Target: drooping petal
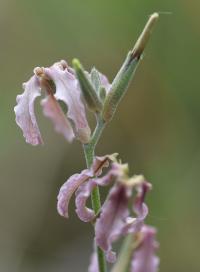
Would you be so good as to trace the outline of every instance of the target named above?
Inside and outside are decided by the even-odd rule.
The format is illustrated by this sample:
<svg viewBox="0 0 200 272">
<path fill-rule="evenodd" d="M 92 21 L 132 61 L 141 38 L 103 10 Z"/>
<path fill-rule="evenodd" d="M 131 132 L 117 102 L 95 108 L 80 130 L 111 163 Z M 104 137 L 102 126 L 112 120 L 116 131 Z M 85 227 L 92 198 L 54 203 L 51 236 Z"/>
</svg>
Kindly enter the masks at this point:
<svg viewBox="0 0 200 272">
<path fill-rule="evenodd" d="M 80 186 L 76 192 L 76 197 L 75 201 L 76 207 L 76 212 L 78 216 L 82 221 L 87 222 L 91 221 L 93 220 L 95 216 L 95 212 L 91 209 L 90 208 L 86 207 L 86 202 L 96 185 L 94 181 L 94 180 L 91 179 L 86 183 Z"/>
<path fill-rule="evenodd" d="M 72 69 L 69 69 L 67 63 L 63 61 L 59 62 L 61 63 L 56 63 L 49 68 L 44 68 L 44 72 L 46 76 L 53 80 L 56 86 L 56 91 L 55 96 L 57 100 L 61 100 L 66 104 L 68 108 L 68 112 L 67 114 L 68 118 L 72 120 L 74 124 L 75 129 L 75 133 L 80 140 L 84 143 L 86 143 L 89 141 L 91 132 L 87 121 L 84 104 L 81 99 L 81 92 L 78 81 L 75 76 Z"/>
<path fill-rule="evenodd" d="M 159 259 L 155 254 L 155 250 L 158 248 L 158 244 L 155 239 L 156 232 L 155 228 L 145 225 L 144 225 L 141 230 L 139 234 L 139 239 L 141 239 L 138 246 L 135 250 L 133 256 L 131 266 L 131 272 L 156 272 L 158 271 Z"/>
<path fill-rule="evenodd" d="M 79 174 L 75 174 L 70 177 L 61 187 L 57 198 L 58 199 L 57 206 L 58 213 L 62 216 L 68 218 L 68 208 L 69 202 L 73 194 L 78 188 L 81 184 L 85 182 L 88 178 L 92 177 L 91 175 L 91 171 L 87 169 L 85 170 L 84 170 Z"/>
<path fill-rule="evenodd" d="M 37 123 L 35 114 L 34 109 L 34 103 L 36 98 L 41 95 L 41 91 L 39 79 L 35 75 L 30 78 L 30 80 L 23 84 L 24 92 L 20 95 L 17 96 L 17 104 L 14 109 L 16 117 L 16 122 L 23 132 L 23 136 L 25 137 L 27 143 L 34 145 L 42 144 L 43 142 Z"/>
<path fill-rule="evenodd" d="M 112 242 L 116 240 L 119 236 L 124 225 L 125 221 L 129 214 L 128 206 L 129 194 L 126 187 L 122 185 L 116 184 L 111 190 L 106 201 L 105 202 L 102 207 L 100 217 L 97 219 L 95 227 L 96 241 L 97 245 L 103 249 L 106 253 L 107 261 L 110 262 L 114 262 L 116 259 L 116 254 L 112 250 Z"/>
<path fill-rule="evenodd" d="M 100 217 L 97 219 L 95 229 L 96 241 L 99 247 L 101 247 L 106 253 L 107 261 L 111 262 L 115 261 L 115 254 L 112 250 L 112 243 L 121 237 L 126 235 L 129 233 L 135 233 L 139 231 L 144 224 L 144 220 L 148 213 L 148 209 L 144 201 L 145 194 L 149 188 L 150 184 L 146 182 L 143 176 L 135 176 L 130 179 L 126 176 L 127 172 L 127 165 L 123 164 L 113 163 L 110 172 L 112 176 L 117 183 L 111 190 L 105 202 L 102 207 Z M 133 188 L 137 190 L 137 195 L 133 206 L 137 217 L 130 217 L 128 205 L 129 201 L 132 197 L 132 192 Z"/>
<path fill-rule="evenodd" d="M 43 108 L 43 112 L 45 116 L 50 118 L 52 121 L 57 132 L 63 134 L 66 139 L 70 142 L 73 140 L 74 136 L 73 130 L 71 125 L 67 118 L 65 116 L 59 104 L 56 100 L 54 96 L 53 95 L 49 95 L 41 101 L 41 104 Z"/>
<path fill-rule="evenodd" d="M 134 217 L 129 217 L 126 219 L 126 223 L 122 231 L 123 235 L 125 235 L 129 233 L 134 233 L 139 232 L 144 223 L 144 221 L 148 214 L 148 208 L 146 204 L 144 202 L 146 193 L 152 188 L 151 184 L 147 182 L 144 178 L 145 177 L 138 175 L 140 176 L 134 176 L 132 179 L 134 185 L 134 178 L 135 180 L 135 186 L 134 186 L 137 192 L 137 194 L 134 200 L 133 206 L 133 210 L 137 216 L 136 218 Z"/>
<path fill-rule="evenodd" d="M 112 180 L 113 176 L 113 175 L 112 171 L 109 171 L 106 175 L 100 178 L 93 179 L 89 179 L 88 182 L 81 185 L 76 192 L 76 197 L 75 201 L 76 205 L 76 212 L 78 216 L 82 221 L 87 222 L 91 221 L 93 220 L 95 216 L 95 212 L 91 209 L 87 207 L 86 208 L 86 203 L 91 194 L 93 190 L 97 185 L 101 186 L 105 186 L 109 185 Z"/>
<path fill-rule="evenodd" d="M 110 160 L 115 158 L 116 154 L 112 154 L 114 155 L 108 155 L 100 157 L 95 157 L 94 161 L 90 169 L 86 169 L 84 170 L 79 174 L 75 174 L 70 177 L 61 187 L 57 198 L 58 199 L 57 206 L 58 213 L 62 216 L 68 218 L 68 208 L 69 202 L 73 194 L 79 187 L 80 186 L 91 178 L 95 176 L 101 175 L 103 167 L 108 167 L 109 163 Z M 80 200 L 80 204 L 81 206 L 83 201 L 84 203 L 84 200 Z"/>
</svg>

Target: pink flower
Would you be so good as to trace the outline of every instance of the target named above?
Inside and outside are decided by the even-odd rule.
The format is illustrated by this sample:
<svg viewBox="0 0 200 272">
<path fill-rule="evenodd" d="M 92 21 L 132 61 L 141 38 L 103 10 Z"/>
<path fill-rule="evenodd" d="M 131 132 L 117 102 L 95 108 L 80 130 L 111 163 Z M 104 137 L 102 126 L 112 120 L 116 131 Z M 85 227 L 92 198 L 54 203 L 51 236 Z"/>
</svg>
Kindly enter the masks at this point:
<svg viewBox="0 0 200 272">
<path fill-rule="evenodd" d="M 44 89 L 46 96 L 41 102 L 43 109 L 44 115 L 51 119 L 54 125 L 56 131 L 60 133 L 70 142 L 76 137 L 78 139 L 83 143 L 89 143 L 91 131 L 86 117 L 85 106 L 83 102 L 80 86 L 73 69 L 67 65 L 66 61 L 60 61 L 47 68 L 34 68 L 34 74 L 27 82 L 23 84 L 24 92 L 20 95 L 17 96 L 17 104 L 14 109 L 16 117 L 16 122 L 22 130 L 27 143 L 34 145 L 42 144 L 43 142 L 40 131 L 37 124 L 34 108 L 35 99 L 41 95 L 41 90 Z M 59 105 L 58 101 L 63 101 L 66 105 L 68 110 L 66 115 Z M 102 84 L 104 84 L 106 89 L 108 89 L 109 85 L 107 78 L 101 74 Z"/>
</svg>

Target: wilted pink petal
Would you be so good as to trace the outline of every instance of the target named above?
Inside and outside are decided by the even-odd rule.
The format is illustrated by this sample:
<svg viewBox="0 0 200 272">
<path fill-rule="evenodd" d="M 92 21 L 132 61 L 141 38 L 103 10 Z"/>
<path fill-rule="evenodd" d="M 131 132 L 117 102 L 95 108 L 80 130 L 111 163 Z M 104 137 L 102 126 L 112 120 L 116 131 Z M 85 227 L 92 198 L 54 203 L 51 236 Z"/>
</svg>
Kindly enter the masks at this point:
<svg viewBox="0 0 200 272">
<path fill-rule="evenodd" d="M 66 62 L 62 61 L 60 63 L 56 63 L 49 68 L 44 68 L 44 72 L 49 78 L 53 80 L 56 86 L 56 91 L 55 96 L 57 100 L 61 100 L 66 104 L 68 108 L 68 112 L 67 114 L 68 118 L 72 120 L 74 124 L 75 129 L 75 133 L 80 140 L 84 143 L 86 143 L 89 141 L 91 132 L 86 118 L 85 109 L 84 105 L 81 99 L 81 92 L 78 81 L 75 76 L 72 69 L 68 67 Z"/>
<path fill-rule="evenodd" d="M 14 109 L 16 116 L 16 122 L 23 132 L 23 136 L 25 137 L 27 143 L 34 145 L 42 144 L 43 142 L 37 123 L 36 118 L 34 111 L 34 103 L 36 98 L 41 95 L 41 91 L 39 79 L 38 79 L 35 75 L 30 78 L 30 80 L 23 84 L 24 92 L 20 95 L 17 96 L 17 104 Z"/>
<path fill-rule="evenodd" d="M 87 207 L 86 206 L 86 202 L 92 191 L 95 187 L 96 186 L 95 182 L 92 182 L 95 180 L 90 179 L 88 182 L 80 186 L 76 192 L 76 197 L 75 201 L 76 205 L 76 212 L 78 216 L 82 221 L 87 222 L 92 221 L 95 216 L 95 212 L 91 209 Z"/>
<path fill-rule="evenodd" d="M 158 248 L 158 244 L 155 239 L 156 232 L 155 228 L 148 226 L 144 225 L 141 230 L 139 234 L 139 239 L 141 239 L 138 246 L 135 250 L 132 261 L 131 266 L 131 272 L 156 272 L 158 271 L 159 259 L 155 254 L 155 250 Z"/>
<path fill-rule="evenodd" d="M 113 159 L 115 155 L 116 154 L 112 155 L 108 155 L 101 157 L 96 157 L 90 169 L 86 169 L 84 170 L 79 174 L 75 174 L 70 177 L 61 187 L 57 198 L 58 199 L 57 206 L 58 213 L 62 216 L 69 218 L 68 217 L 68 208 L 69 202 L 73 194 L 84 182 L 88 181 L 92 177 L 100 175 L 103 167 L 107 167 L 109 164 L 109 160 Z M 81 201 L 80 199 L 80 205 L 84 202 L 83 198 Z"/>
<path fill-rule="evenodd" d="M 54 96 L 53 95 L 49 95 L 41 101 L 41 104 L 43 108 L 43 111 L 45 116 L 50 118 L 54 124 L 55 130 L 59 133 L 63 134 L 66 139 L 70 142 L 73 140 L 74 136 L 73 130 L 71 125 L 67 118 L 65 116 L 59 104 L 56 100 Z"/>
<path fill-rule="evenodd" d="M 114 154 L 111 154 L 103 156 L 96 156 L 93 162 L 92 166 L 93 172 L 94 172 L 96 176 L 98 176 L 102 174 L 102 171 L 104 167 L 108 167 L 109 166 L 109 162 L 111 161 L 115 161 L 118 154 L 116 153 L 112 153 Z"/>
<path fill-rule="evenodd" d="M 81 185 L 76 192 L 76 201 L 75 199 L 76 207 L 76 212 L 78 216 L 82 221 L 87 222 L 91 221 L 93 220 L 95 216 L 95 212 L 91 209 L 87 207 L 86 208 L 86 203 L 93 190 L 97 185 L 102 186 L 106 186 L 112 181 L 113 175 L 112 170 L 111 170 L 104 176 L 100 178 L 93 179 L 89 179 L 88 182 Z M 96 167 L 97 165 L 97 161 L 100 162 L 100 161 L 103 162 L 102 160 L 97 160 L 96 158 Z"/>
<path fill-rule="evenodd" d="M 110 174 L 117 184 L 112 188 L 105 202 L 102 207 L 100 217 L 96 220 L 95 232 L 97 245 L 103 249 L 106 253 L 107 261 L 111 262 L 115 261 L 115 254 L 112 250 L 112 243 L 121 237 L 130 233 L 135 233 L 139 231 L 143 225 L 144 220 L 148 213 L 148 209 L 144 202 L 145 193 L 149 190 L 150 184 L 145 181 L 143 176 L 135 176 L 130 179 L 127 176 L 127 165 L 125 165 L 113 162 L 110 170 Z M 132 197 L 132 192 L 133 188 L 137 190 L 137 194 L 135 202 L 133 207 L 137 217 L 130 217 L 129 212 L 128 205 L 129 201 Z"/>
<path fill-rule="evenodd" d="M 126 222 L 123 227 L 121 231 L 121 232 L 123 235 L 127 235 L 129 233 L 135 233 L 139 231 L 143 225 L 145 219 L 148 214 L 148 208 L 146 204 L 144 203 L 143 202 L 143 207 L 137 215 L 137 217 L 128 217 L 126 218 Z"/>
<path fill-rule="evenodd" d="M 136 198 L 135 198 L 133 206 L 133 210 L 137 216 L 136 218 L 132 217 L 128 217 L 126 220 L 126 225 L 125 223 L 123 230 L 122 228 L 122 233 L 125 235 L 129 233 L 135 233 L 139 231 L 143 225 L 145 219 L 148 214 L 148 208 L 146 204 L 144 202 L 146 193 L 151 189 L 151 184 L 145 181 L 143 177 L 142 176 L 138 176 L 139 178 L 141 177 L 140 181 L 135 187 L 135 188 L 137 192 Z"/>
<path fill-rule="evenodd" d="M 57 206 L 58 213 L 62 216 L 68 218 L 68 208 L 69 202 L 73 194 L 78 188 L 81 184 L 85 182 L 88 178 L 92 177 L 91 172 L 90 170 L 86 169 L 87 170 L 83 170 L 80 174 L 75 174 L 70 177 L 61 187 L 57 198 L 58 199 Z"/>
<path fill-rule="evenodd" d="M 114 262 L 116 259 L 116 254 L 112 250 L 112 242 L 116 240 L 119 236 L 123 227 L 127 217 L 128 217 L 129 213 L 128 207 L 129 193 L 125 186 L 117 184 L 111 190 L 106 201 L 105 202 L 102 207 L 100 217 L 97 219 L 95 227 L 96 241 L 97 245 L 103 249 L 106 253 L 107 261 L 110 262 Z"/>
</svg>

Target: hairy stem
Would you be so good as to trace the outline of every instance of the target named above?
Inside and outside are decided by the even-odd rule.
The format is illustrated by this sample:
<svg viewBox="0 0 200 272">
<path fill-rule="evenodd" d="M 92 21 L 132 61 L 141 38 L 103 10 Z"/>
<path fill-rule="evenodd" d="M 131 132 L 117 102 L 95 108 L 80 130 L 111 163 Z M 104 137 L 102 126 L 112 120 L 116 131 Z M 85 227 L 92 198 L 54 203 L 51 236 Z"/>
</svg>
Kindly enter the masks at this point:
<svg viewBox="0 0 200 272">
<path fill-rule="evenodd" d="M 103 120 L 98 116 L 97 117 L 97 125 L 90 142 L 88 144 L 84 144 L 83 146 L 87 167 L 90 168 L 93 162 L 95 154 L 95 149 L 96 145 L 105 126 L 105 124 Z M 98 185 L 93 191 L 91 195 L 92 207 L 96 215 L 98 213 L 101 207 L 101 203 L 99 190 Z M 99 272 L 106 272 L 107 268 L 106 267 L 106 262 L 104 253 L 101 248 L 97 247 L 98 262 L 99 268 Z"/>
</svg>

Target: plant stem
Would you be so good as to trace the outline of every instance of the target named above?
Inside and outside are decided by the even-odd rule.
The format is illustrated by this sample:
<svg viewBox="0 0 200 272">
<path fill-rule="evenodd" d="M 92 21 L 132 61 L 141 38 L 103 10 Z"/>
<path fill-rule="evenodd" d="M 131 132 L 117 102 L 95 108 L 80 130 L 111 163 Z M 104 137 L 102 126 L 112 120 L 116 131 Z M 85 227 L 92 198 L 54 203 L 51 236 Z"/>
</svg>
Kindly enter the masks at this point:
<svg viewBox="0 0 200 272">
<path fill-rule="evenodd" d="M 112 272 L 127 272 L 129 267 L 131 258 L 133 253 L 133 245 L 134 239 L 133 234 L 129 234 L 125 239 L 123 244 L 117 261 L 111 271 Z"/>
<path fill-rule="evenodd" d="M 105 122 L 98 116 L 97 117 L 97 125 L 94 132 L 92 137 L 89 143 L 83 145 L 84 152 L 87 166 L 87 168 L 90 168 L 93 162 L 95 154 L 95 149 L 96 145 L 105 126 Z M 101 203 L 99 190 L 98 186 L 96 186 L 91 195 L 92 207 L 96 215 L 98 213 L 101 207 Z M 99 268 L 99 272 L 106 272 L 107 270 L 106 266 L 106 262 L 104 253 L 101 248 L 97 247 L 98 264 Z"/>
</svg>

